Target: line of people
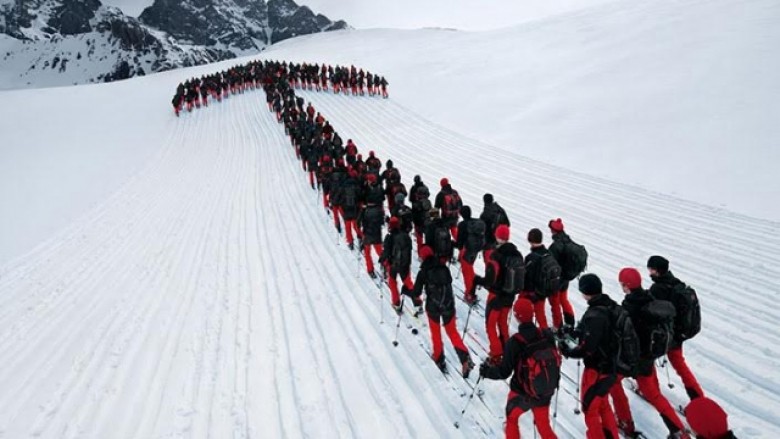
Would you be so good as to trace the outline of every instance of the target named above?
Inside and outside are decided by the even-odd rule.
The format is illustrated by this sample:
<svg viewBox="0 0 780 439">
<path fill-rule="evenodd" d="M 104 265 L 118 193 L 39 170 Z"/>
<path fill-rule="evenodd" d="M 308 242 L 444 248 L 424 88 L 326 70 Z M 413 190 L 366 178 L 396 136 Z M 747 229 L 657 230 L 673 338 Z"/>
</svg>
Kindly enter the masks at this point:
<svg viewBox="0 0 780 439">
<path fill-rule="evenodd" d="M 667 259 L 654 255 L 646 263 L 654 285 L 647 291 L 642 288 L 641 274 L 632 267 L 620 271 L 618 278 L 626 297 L 620 306 L 602 291 L 601 279 L 594 274 L 585 274 L 588 252 L 569 237 L 560 218 L 548 221 L 553 243 L 548 250 L 543 243 L 543 231 L 533 227 L 526 236 L 529 252 L 525 257 L 510 240 L 511 224 L 507 214 L 490 193 L 483 196 L 484 209 L 477 219 L 446 177 L 439 181 L 439 191 L 431 203 L 431 191 L 418 175 L 408 192 L 394 163 L 388 159 L 384 165 L 372 150 L 365 160 L 351 138 L 345 145 L 335 130 L 315 108 L 294 94 L 295 81 L 284 64 L 268 64 L 259 74 L 269 108 L 283 126 L 311 186 L 322 194 L 322 207 L 332 216 L 334 228 L 344 235 L 349 247 L 362 253 L 368 275 L 377 279 L 373 251 L 391 292 L 392 307 L 402 314 L 402 296 L 410 296 L 417 314 L 422 313 L 423 299 L 431 334 L 432 359 L 442 371 L 446 371 L 441 332 L 442 325 L 457 354 L 463 376 L 467 378 L 475 365 L 458 331 L 451 264 L 458 264 L 463 275 L 463 302 L 478 307 L 477 287 L 487 289 L 485 323 L 489 341 L 488 356 L 479 369 L 481 379 L 511 379 L 506 408 L 506 436 L 520 438 L 518 419 L 525 411 L 533 411 L 537 429 L 543 439 L 556 438 L 549 421 L 549 407 L 560 378 L 561 355 L 584 361 L 580 398 L 588 438 L 618 438 L 620 433 L 630 437 L 637 434 L 622 382 L 627 377 L 635 378 L 639 391 L 659 413 L 672 438 L 689 438 L 678 414 L 661 392 L 654 365 L 657 359 L 666 356 L 681 378 L 692 401 L 686 410 L 688 422 L 699 438 L 733 438 L 727 427 L 726 414 L 706 396 L 684 360 L 682 345 L 700 331 L 700 310 L 695 291 L 672 275 Z M 568 285 L 575 280 L 588 306 L 575 328 L 575 312 L 568 298 Z M 421 265 L 412 282 L 413 235 Z M 480 254 L 485 262 L 484 274 L 476 275 L 473 267 Z M 515 334 L 509 332 L 509 311 L 520 324 Z M 546 303 L 551 306 L 552 328 L 548 325 Z M 382 236 L 386 224 L 389 233 Z"/>
<path fill-rule="evenodd" d="M 253 90 L 269 83 L 269 72 L 282 71 L 291 89 L 315 90 L 328 92 L 331 87 L 335 94 L 354 95 L 362 95 L 389 97 L 387 88 L 389 83 L 383 76 L 359 69 L 354 66 L 347 67 L 338 65 L 299 63 L 257 60 L 212 74 L 195 77 L 178 84 L 172 100 L 175 115 L 178 117 L 184 108 L 190 113 L 194 108 L 208 107 L 209 99 L 220 101 L 232 95 L 241 94 L 248 90 Z M 277 112 L 281 113 L 281 106 L 273 106 L 278 108 Z"/>
</svg>

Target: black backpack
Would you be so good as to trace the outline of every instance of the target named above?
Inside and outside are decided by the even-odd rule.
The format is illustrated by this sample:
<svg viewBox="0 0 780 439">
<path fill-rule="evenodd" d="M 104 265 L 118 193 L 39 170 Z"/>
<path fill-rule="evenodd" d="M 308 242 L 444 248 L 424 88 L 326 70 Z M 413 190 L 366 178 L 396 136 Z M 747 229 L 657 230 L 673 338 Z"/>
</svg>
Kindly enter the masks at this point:
<svg viewBox="0 0 780 439">
<path fill-rule="evenodd" d="M 570 239 L 569 239 L 562 243 L 562 256 L 560 261 L 562 273 L 562 278 L 567 281 L 571 281 L 584 272 L 587 266 L 588 254 L 585 247 L 576 243 Z"/>
<path fill-rule="evenodd" d="M 616 305 L 612 308 L 604 307 L 599 307 L 608 315 L 611 327 L 611 337 L 607 356 L 612 359 L 615 372 L 625 377 L 636 377 L 641 351 L 640 342 L 629 313 L 620 305 Z"/>
<path fill-rule="evenodd" d="M 445 265 L 437 264 L 428 271 L 426 279 L 426 307 L 432 304 L 436 307 L 443 317 L 447 317 L 447 310 L 454 311 L 454 300 L 452 286 L 452 279 L 450 271 Z"/>
<path fill-rule="evenodd" d="M 680 341 L 689 340 L 698 334 L 701 329 L 701 316 L 700 303 L 696 291 L 692 288 L 681 282 L 673 287 L 672 293 L 671 297 L 675 306 L 676 314 L 674 331 L 676 339 Z"/>
<path fill-rule="evenodd" d="M 668 301 L 655 299 L 642 307 L 641 312 L 641 317 L 644 321 L 648 336 L 649 345 L 645 347 L 645 352 L 653 358 L 659 358 L 667 354 L 673 340 L 674 334 L 674 324 L 676 312 L 673 304 Z"/>
<path fill-rule="evenodd" d="M 560 291 L 561 279 L 561 267 L 549 251 L 544 253 L 539 260 L 540 267 L 537 271 L 537 278 L 535 279 L 536 287 L 536 292 L 540 297 L 547 298 Z"/>
<path fill-rule="evenodd" d="M 420 185 L 415 192 L 415 194 L 416 200 L 412 200 L 415 202 L 419 202 L 420 201 L 429 199 L 430 195 L 430 193 L 428 187 L 424 185 Z M 430 207 L 427 209 L 430 210 Z"/>
<path fill-rule="evenodd" d="M 434 239 L 433 246 L 434 254 L 438 257 L 450 257 L 452 254 L 452 242 L 449 230 L 445 226 L 440 226 L 435 228 L 434 233 Z"/>
<path fill-rule="evenodd" d="M 467 233 L 465 245 L 468 255 L 476 258 L 476 254 L 484 248 L 485 244 L 485 238 L 486 226 L 483 220 L 473 219 L 466 223 L 466 231 Z M 471 259 L 470 263 L 474 263 Z"/>
<path fill-rule="evenodd" d="M 552 397 L 559 385 L 560 377 L 561 356 L 556 346 L 551 331 L 540 331 L 540 339 L 524 346 L 526 353 L 516 366 L 515 374 L 526 395 L 535 400 L 545 400 Z M 524 342 L 518 333 L 514 335 L 517 339 Z"/>
<path fill-rule="evenodd" d="M 399 218 L 400 222 L 400 227 L 402 231 L 408 233 L 412 230 L 413 226 L 412 216 L 412 212 L 410 207 L 405 205 L 401 205 L 396 208 L 395 216 Z"/>
<path fill-rule="evenodd" d="M 393 238 L 393 249 L 391 262 L 393 270 L 397 273 L 401 270 L 410 266 L 411 262 L 412 243 L 411 239 L 407 233 L 397 232 Z"/>
<path fill-rule="evenodd" d="M 524 288 L 525 271 L 525 267 L 523 259 L 521 255 L 510 255 L 504 258 L 501 268 L 503 272 L 503 276 L 501 284 L 499 288 L 502 293 L 506 295 L 513 295 L 519 293 Z"/>
<path fill-rule="evenodd" d="M 343 194 L 343 207 L 348 209 L 352 209 L 357 207 L 358 201 L 358 189 L 353 183 L 344 187 Z"/>
</svg>

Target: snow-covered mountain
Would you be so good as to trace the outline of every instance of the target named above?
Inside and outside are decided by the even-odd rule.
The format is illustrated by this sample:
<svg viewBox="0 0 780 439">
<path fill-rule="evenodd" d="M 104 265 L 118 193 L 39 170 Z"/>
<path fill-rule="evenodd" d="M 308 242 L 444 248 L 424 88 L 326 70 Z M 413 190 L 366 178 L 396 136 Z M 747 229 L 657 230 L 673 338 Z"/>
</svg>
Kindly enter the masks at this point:
<svg viewBox="0 0 780 439">
<path fill-rule="evenodd" d="M 299 35 L 348 28 L 344 21 L 335 22 L 291 0 L 248 1 L 244 0 L 189 0 L 181 1 L 157 0 L 137 18 L 127 16 L 118 8 L 104 5 L 98 0 L 18 0 L 0 4 L 0 59 L 3 67 L 0 73 L 0 89 L 65 85 L 117 80 L 182 67 L 197 65 L 256 53 L 270 44 Z"/>
</svg>

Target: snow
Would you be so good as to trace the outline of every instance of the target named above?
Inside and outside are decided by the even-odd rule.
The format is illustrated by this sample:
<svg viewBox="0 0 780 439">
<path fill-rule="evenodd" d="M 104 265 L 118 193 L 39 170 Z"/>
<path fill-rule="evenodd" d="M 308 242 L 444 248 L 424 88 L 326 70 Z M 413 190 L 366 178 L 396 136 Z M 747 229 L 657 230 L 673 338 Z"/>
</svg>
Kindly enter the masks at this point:
<svg viewBox="0 0 780 439">
<path fill-rule="evenodd" d="M 404 319 L 397 349 L 391 346 L 394 330 L 386 289 L 382 296 L 338 237 L 273 116 L 264 109 L 262 92 L 249 93 L 175 119 L 168 101 L 181 79 L 226 68 L 227 62 L 109 84 L 0 93 L 0 339 L 0 437 L 495 437 L 501 434 L 506 384 L 484 383 L 486 405 L 475 398 L 459 431 L 451 427 L 471 390 L 458 378 L 444 381 L 427 356 L 427 328 L 412 336 Z M 407 185 L 417 173 L 432 187 L 444 175 L 477 212 L 484 192 L 492 192 L 513 219 L 513 240 L 525 254 L 524 231 L 561 216 L 573 237 L 588 247 L 591 271 L 601 276 L 610 295 L 618 300 L 617 271 L 625 265 L 642 266 L 650 254 L 666 254 L 675 273 L 696 288 L 703 302 L 704 330 L 685 347 L 688 361 L 709 395 L 724 405 L 738 438 L 776 438 L 780 433 L 779 337 L 776 324 L 780 316 L 771 293 L 780 287 L 780 227 L 773 206 L 755 207 L 777 197 L 770 144 L 778 130 L 768 119 L 776 108 L 777 80 L 771 73 L 778 63 L 774 24 L 779 7 L 769 0 L 689 2 L 662 0 L 651 4 L 624 2 L 516 28 L 480 33 L 444 31 L 351 31 L 300 38 L 270 49 L 263 58 L 354 63 L 388 75 L 391 100 L 304 93 L 345 137 L 397 164 Z M 559 437 L 584 437 L 583 419 L 573 414 L 575 384 L 564 379 L 558 407 Z M 651 146 L 658 152 L 713 160 L 692 164 L 697 174 L 658 173 L 662 159 L 636 150 Z M 681 189 L 645 183 L 658 174 L 690 186 L 703 179 L 720 200 L 708 203 L 707 194 L 682 194 L 691 201 L 668 195 Z M 630 397 L 636 420 L 651 439 L 665 437 L 661 419 L 638 399 Z M 474 314 L 465 340 L 475 355 L 484 356 L 485 330 Z M 673 373 L 674 389 L 662 388 L 675 405 L 688 400 Z M 570 296 L 580 316 L 585 305 L 573 285 Z M 461 329 L 468 309 L 458 303 L 458 325 Z M 577 364 L 568 360 L 564 371 L 575 378 Z M 751 207 L 774 222 L 747 216 Z M 530 436 L 531 416 L 524 416 L 522 430 Z M 735 211 L 712 206 L 723 202 Z"/>
</svg>

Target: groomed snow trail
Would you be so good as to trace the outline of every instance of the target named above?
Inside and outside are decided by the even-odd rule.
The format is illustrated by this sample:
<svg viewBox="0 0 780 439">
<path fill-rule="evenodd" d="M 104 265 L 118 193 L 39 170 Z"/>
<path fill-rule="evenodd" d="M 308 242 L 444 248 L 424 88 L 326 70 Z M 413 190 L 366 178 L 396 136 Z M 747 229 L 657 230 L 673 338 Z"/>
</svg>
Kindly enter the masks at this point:
<svg viewBox="0 0 780 439">
<path fill-rule="evenodd" d="M 709 395 L 724 404 L 737 436 L 774 438 L 780 435 L 780 417 L 774 408 L 780 407 L 780 381 L 776 372 L 780 367 L 780 335 L 776 330 L 780 315 L 775 296 L 780 286 L 780 225 L 579 174 L 539 162 L 472 140 L 430 122 L 392 100 L 354 100 L 329 94 L 302 93 L 347 138 L 352 138 L 363 151 L 374 150 L 382 160 L 392 159 L 408 185 L 415 174 L 420 174 L 433 192 L 438 190 L 438 179 L 446 177 L 476 214 L 482 211 L 482 195 L 489 191 L 507 211 L 513 223 L 512 239 L 525 255 L 528 251 L 526 232 L 535 226 L 543 230 L 546 244 L 551 242 L 546 224 L 552 218 L 562 217 L 572 237 L 589 248 L 590 271 L 599 275 L 605 283 L 605 291 L 618 301 L 623 300 L 616 276 L 622 266 L 635 266 L 645 273 L 644 265 L 651 254 L 663 254 L 671 260 L 671 271 L 698 290 L 703 309 L 703 332 L 685 345 L 687 361 Z M 665 429 L 656 413 L 638 398 L 631 399 L 637 425 L 652 437 L 665 438 Z M 668 389 L 665 369 L 657 369 L 663 391 L 674 405 L 688 402 L 680 381 L 672 371 L 673 390 Z M 572 418 L 573 398 L 562 392 L 560 402 L 564 425 L 580 431 L 576 436 L 584 438 L 582 419 Z M 573 283 L 569 294 L 580 316 L 586 306 Z M 483 323 L 478 319 L 470 324 L 480 342 L 485 343 Z M 576 377 L 576 362 L 567 361 L 564 369 L 570 377 Z M 488 383 L 493 393 L 506 391 L 503 383 Z M 522 418 L 524 432 L 531 432 L 530 415 Z M 460 302 L 460 326 L 469 308 Z M 563 381 L 561 385 L 574 392 L 574 383 Z M 476 340 L 466 338 L 470 347 L 479 348 Z M 645 287 L 651 281 L 645 276 Z"/>
<path fill-rule="evenodd" d="M 159 154 L 112 197 L 32 253 L 2 268 L 0 283 L 0 438 L 42 437 L 436 437 L 483 436 L 470 420 L 478 419 L 492 437 L 502 426 L 476 403 L 461 432 L 451 426 L 466 399 L 458 397 L 416 343 L 416 337 L 404 331 L 399 348 L 391 347 L 394 322 L 385 303 L 385 324 L 379 325 L 379 293 L 342 242 L 338 247 L 332 224 L 304 179 L 284 133 L 262 102 L 262 91 L 242 95 L 170 122 L 170 134 Z"/>
</svg>

